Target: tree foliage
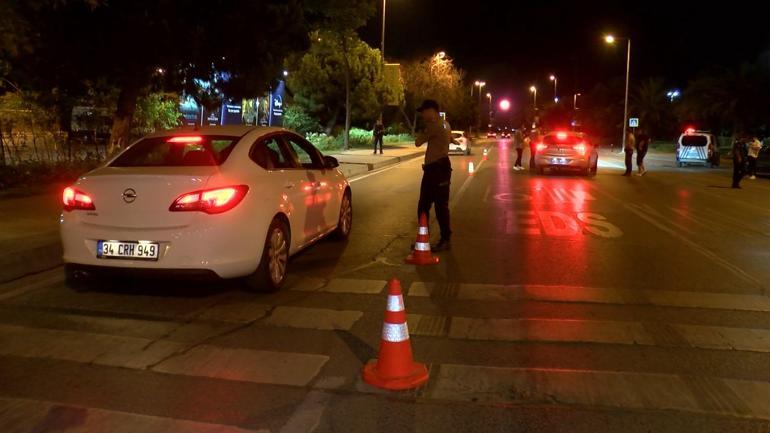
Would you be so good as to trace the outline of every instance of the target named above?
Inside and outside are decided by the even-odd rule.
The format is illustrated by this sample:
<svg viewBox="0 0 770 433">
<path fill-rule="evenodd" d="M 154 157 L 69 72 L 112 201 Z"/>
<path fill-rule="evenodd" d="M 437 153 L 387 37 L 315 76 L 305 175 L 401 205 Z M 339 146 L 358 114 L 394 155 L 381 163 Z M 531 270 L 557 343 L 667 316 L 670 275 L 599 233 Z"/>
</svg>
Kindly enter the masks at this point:
<svg viewBox="0 0 770 433">
<path fill-rule="evenodd" d="M 316 117 L 324 125 L 328 134 L 340 121 L 340 116 L 345 110 L 346 79 L 345 75 L 346 61 L 339 35 L 329 31 L 314 32 L 314 41 L 309 51 L 291 59 L 289 63 L 291 72 L 288 78 L 288 86 L 295 95 L 294 102 L 308 113 Z M 345 36 L 348 48 L 348 62 L 350 70 L 351 118 L 352 123 L 372 123 L 378 114 L 382 104 L 384 84 L 379 50 L 373 49 L 356 36 Z"/>
<path fill-rule="evenodd" d="M 455 127 L 466 127 L 474 123 L 474 119 L 476 114 L 474 110 L 475 104 L 471 98 L 467 87 L 463 84 L 464 72 L 460 69 L 454 66 L 452 59 L 446 56 L 435 55 L 415 61 L 406 62 L 402 64 L 402 75 L 404 83 L 404 103 L 405 113 L 415 113 L 416 109 L 424 99 L 433 99 L 438 101 L 443 111 L 446 111 L 449 122 Z"/>
</svg>

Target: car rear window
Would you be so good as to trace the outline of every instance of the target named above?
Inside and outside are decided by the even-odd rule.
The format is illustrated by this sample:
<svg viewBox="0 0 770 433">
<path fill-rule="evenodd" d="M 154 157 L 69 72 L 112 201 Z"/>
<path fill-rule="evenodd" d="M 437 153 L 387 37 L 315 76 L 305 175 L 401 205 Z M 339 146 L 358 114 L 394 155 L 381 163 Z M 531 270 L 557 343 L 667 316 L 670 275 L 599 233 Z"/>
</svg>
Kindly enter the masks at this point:
<svg viewBox="0 0 770 433">
<path fill-rule="evenodd" d="M 217 166 L 225 162 L 240 137 L 224 136 L 177 136 L 171 137 L 167 136 L 143 139 L 132 146 L 118 157 L 111 165 L 115 167 L 144 167 L 177 166 Z"/>
<path fill-rule="evenodd" d="M 683 146 L 705 146 L 708 144 L 708 140 L 707 136 L 701 135 L 684 135 L 681 140 Z"/>
<path fill-rule="evenodd" d="M 585 138 L 577 135 L 567 134 L 562 140 L 555 134 L 549 134 L 543 137 L 543 144 L 554 145 L 574 145 L 583 142 L 585 142 Z"/>
</svg>

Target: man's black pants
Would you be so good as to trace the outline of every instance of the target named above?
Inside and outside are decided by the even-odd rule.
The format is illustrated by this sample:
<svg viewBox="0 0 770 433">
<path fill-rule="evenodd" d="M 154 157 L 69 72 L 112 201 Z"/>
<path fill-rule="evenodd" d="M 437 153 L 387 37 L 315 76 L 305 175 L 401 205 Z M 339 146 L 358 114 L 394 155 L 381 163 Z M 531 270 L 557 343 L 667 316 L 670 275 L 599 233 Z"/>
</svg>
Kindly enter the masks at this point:
<svg viewBox="0 0 770 433">
<path fill-rule="evenodd" d="M 745 167 L 743 163 L 734 160 L 733 165 L 733 172 L 732 187 L 739 187 L 741 181 L 745 174 Z"/>
<path fill-rule="evenodd" d="M 626 170 L 625 175 L 630 175 L 632 172 L 633 167 L 632 166 L 633 158 L 633 154 L 634 150 L 632 149 L 626 149 L 625 152 L 625 162 Z"/>
<path fill-rule="evenodd" d="M 384 137 L 375 135 L 374 140 L 374 153 L 377 153 L 378 149 L 378 144 L 379 146 L 379 152 L 382 153 L 383 149 L 383 138 Z"/>
<path fill-rule="evenodd" d="M 521 167 L 522 162 L 523 148 L 517 148 L 516 150 L 517 154 L 517 158 L 515 162 L 515 166 L 517 167 Z"/>
<path fill-rule="evenodd" d="M 431 206 L 435 206 L 436 217 L 440 227 L 441 235 L 441 240 L 449 240 L 452 233 L 450 227 L 449 198 L 451 175 L 451 164 L 448 157 L 423 166 L 423 176 L 420 191 L 420 196 L 418 204 L 418 219 L 421 214 L 425 214 L 429 219 Z"/>
</svg>

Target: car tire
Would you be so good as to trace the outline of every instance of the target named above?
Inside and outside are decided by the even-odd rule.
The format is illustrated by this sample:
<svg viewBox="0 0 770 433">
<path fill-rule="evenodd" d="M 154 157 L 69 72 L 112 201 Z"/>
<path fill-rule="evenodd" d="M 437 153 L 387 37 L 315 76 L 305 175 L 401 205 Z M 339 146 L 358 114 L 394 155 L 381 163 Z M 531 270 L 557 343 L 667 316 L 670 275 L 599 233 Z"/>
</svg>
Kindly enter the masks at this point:
<svg viewBox="0 0 770 433">
<path fill-rule="evenodd" d="M 281 219 L 276 216 L 271 223 L 268 229 L 260 262 L 255 272 L 249 276 L 245 278 L 245 284 L 250 290 L 258 292 L 270 293 L 278 291 L 284 284 L 288 267 L 290 240 L 290 232 L 286 223 Z"/>
<path fill-rule="evenodd" d="M 337 226 L 332 234 L 332 238 L 336 240 L 344 240 L 348 239 L 350 232 L 352 228 L 353 216 L 352 200 L 350 191 L 346 190 L 341 201 L 339 217 Z"/>
</svg>

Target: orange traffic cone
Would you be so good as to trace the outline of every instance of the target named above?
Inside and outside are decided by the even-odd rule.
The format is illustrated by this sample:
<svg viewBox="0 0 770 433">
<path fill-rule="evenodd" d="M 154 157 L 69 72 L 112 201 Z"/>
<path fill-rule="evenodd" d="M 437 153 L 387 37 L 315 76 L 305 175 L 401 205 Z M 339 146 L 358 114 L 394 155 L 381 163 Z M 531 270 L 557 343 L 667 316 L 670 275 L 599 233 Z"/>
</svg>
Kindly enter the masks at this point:
<svg viewBox="0 0 770 433">
<path fill-rule="evenodd" d="M 363 378 L 366 383 L 381 388 L 392 390 L 399 390 L 415 388 L 426 382 L 429 377 L 427 367 L 423 364 L 414 362 L 410 342 L 400 282 L 395 278 L 389 281 L 388 295 L 378 360 L 373 360 L 366 364 L 363 370 Z"/>
<path fill-rule="evenodd" d="M 422 265 L 439 264 L 439 258 L 432 256 L 431 252 L 429 231 L 427 217 L 424 213 L 420 215 L 418 232 L 413 252 L 404 260 L 409 264 Z"/>
</svg>

